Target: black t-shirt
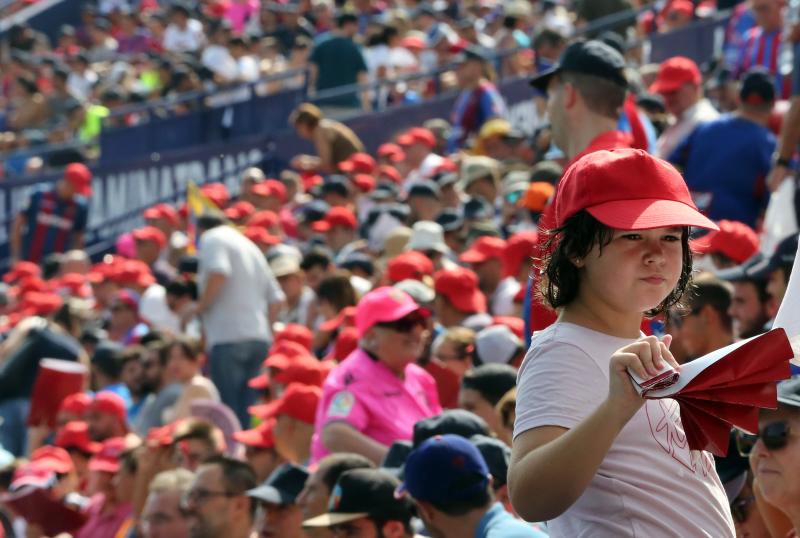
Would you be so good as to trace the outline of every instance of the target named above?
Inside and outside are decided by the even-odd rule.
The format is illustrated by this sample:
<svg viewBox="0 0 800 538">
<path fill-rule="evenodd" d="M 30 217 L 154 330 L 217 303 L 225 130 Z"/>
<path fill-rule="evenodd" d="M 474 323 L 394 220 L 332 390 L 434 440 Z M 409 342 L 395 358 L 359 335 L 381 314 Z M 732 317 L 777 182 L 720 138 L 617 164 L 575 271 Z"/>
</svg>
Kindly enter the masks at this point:
<svg viewBox="0 0 800 538">
<path fill-rule="evenodd" d="M 30 397 L 37 374 L 40 360 L 44 358 L 49 358 L 73 361 L 78 361 L 81 349 L 79 343 L 71 336 L 57 332 L 49 328 L 35 328 L 30 330 L 24 341 L 9 357 L 0 368 L 0 400 L 23 397 Z"/>
<path fill-rule="evenodd" d="M 367 71 L 367 66 L 363 55 L 360 49 L 351 39 L 340 36 L 334 36 L 323 41 L 313 49 L 309 60 L 318 67 L 318 75 L 315 88 L 319 92 L 325 90 L 358 83 L 358 74 Z M 355 92 L 318 101 L 319 104 L 352 107 L 360 107 L 360 101 L 357 94 Z"/>
</svg>

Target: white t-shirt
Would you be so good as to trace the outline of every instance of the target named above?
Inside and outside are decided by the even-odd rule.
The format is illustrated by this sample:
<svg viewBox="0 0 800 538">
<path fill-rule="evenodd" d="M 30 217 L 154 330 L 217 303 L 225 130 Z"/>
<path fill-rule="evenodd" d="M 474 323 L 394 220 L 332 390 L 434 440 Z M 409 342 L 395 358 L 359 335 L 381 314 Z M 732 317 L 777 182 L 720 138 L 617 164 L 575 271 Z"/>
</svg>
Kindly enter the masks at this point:
<svg viewBox="0 0 800 538">
<path fill-rule="evenodd" d="M 232 81 L 237 78 L 238 70 L 237 62 L 231 55 L 226 47 L 219 45 L 209 45 L 203 51 L 201 58 L 202 64 L 217 75 L 222 77 L 228 81 Z"/>
<path fill-rule="evenodd" d="M 648 400 L 618 435 L 589 486 L 574 504 L 559 517 L 549 522 L 548 530 L 552 538 L 687 537 L 732 538 L 735 534 L 726 496 L 714 467 L 713 457 L 707 452 L 689 450 L 675 399 Z M 617 350 L 633 341 L 600 333 L 569 323 L 559 322 L 533 336 L 532 344 L 518 374 L 516 418 L 514 436 L 533 428 L 544 426 L 574 427 L 594 411 L 608 396 L 609 360 Z M 541 495 L 548 495 L 548 484 L 541 484 Z"/>
<path fill-rule="evenodd" d="M 166 291 L 164 287 L 158 284 L 153 284 L 146 289 L 142 295 L 139 305 L 139 313 L 142 318 L 155 328 L 165 330 L 174 334 L 181 334 L 181 321 L 179 317 L 169 309 L 166 299 Z"/>
<path fill-rule="evenodd" d="M 188 19 L 186 29 L 180 29 L 174 24 L 169 24 L 166 29 L 164 34 L 163 43 L 164 48 L 171 52 L 193 52 L 198 50 L 205 44 L 205 36 L 201 22 L 195 19 Z"/>
<path fill-rule="evenodd" d="M 202 316 L 208 348 L 216 344 L 258 340 L 271 342 L 271 333 L 267 317 L 268 305 L 285 300 L 285 296 L 261 252 L 256 245 L 234 228 L 222 225 L 204 232 L 200 239 L 198 249 L 198 281 L 200 292 L 204 291 L 209 273 L 221 273 L 227 278 L 215 301 Z"/>
<path fill-rule="evenodd" d="M 249 55 L 245 55 L 238 59 L 237 64 L 238 80 L 246 82 L 253 82 L 259 79 L 259 67 L 258 63 L 254 57 Z"/>
<path fill-rule="evenodd" d="M 498 316 L 513 316 L 515 312 L 514 305 L 514 298 L 519 291 L 521 286 L 515 277 L 510 276 L 503 279 L 497 287 L 490 300 L 490 309 L 493 315 Z"/>
</svg>

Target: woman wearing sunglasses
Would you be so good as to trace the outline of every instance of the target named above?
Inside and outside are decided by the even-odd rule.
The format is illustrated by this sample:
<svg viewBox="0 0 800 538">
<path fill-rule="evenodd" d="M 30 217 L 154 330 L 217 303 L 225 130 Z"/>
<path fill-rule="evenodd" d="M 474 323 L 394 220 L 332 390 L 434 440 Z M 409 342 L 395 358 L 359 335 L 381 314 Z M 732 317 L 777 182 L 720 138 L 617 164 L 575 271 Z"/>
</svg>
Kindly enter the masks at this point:
<svg viewBox="0 0 800 538">
<path fill-rule="evenodd" d="M 420 307 L 407 293 L 393 287 L 382 287 L 365 294 L 356 307 L 355 322 L 359 337 L 359 347 L 331 372 L 323 387 L 323 396 L 317 411 L 314 436 L 312 440 L 312 464 L 331 452 L 354 452 L 380 464 L 394 440 L 411 440 L 414 423 L 442 412 L 434 378 L 414 363 L 423 352 L 427 336 L 428 312 Z"/>
<path fill-rule="evenodd" d="M 737 431 L 737 444 L 740 452 L 750 456 L 750 463 L 754 476 L 754 488 L 768 505 L 758 504 L 762 514 L 771 530 L 772 536 L 800 537 L 800 377 L 779 383 L 778 388 L 778 398 L 779 406 L 777 410 L 761 410 L 759 418 L 759 431 L 757 435 L 750 435 Z M 770 507 L 776 508 L 788 518 L 788 522 L 779 514 L 771 514 Z M 787 522 L 792 529 L 787 536 Z"/>
</svg>

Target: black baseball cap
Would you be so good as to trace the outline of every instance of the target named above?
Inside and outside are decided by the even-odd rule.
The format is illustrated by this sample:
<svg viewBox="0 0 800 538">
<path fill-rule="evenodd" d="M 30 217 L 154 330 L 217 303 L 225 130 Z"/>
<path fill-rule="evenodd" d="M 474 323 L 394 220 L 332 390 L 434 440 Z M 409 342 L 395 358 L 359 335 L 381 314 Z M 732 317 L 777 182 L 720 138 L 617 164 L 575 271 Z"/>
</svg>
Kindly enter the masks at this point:
<svg viewBox="0 0 800 538">
<path fill-rule="evenodd" d="M 551 77 L 563 71 L 595 76 L 606 79 L 624 88 L 628 86 L 624 71 L 626 64 L 624 58 L 618 51 L 603 42 L 594 40 L 576 42 L 568 46 L 556 64 L 532 78 L 530 82 L 532 86 L 545 93 Z"/>
<path fill-rule="evenodd" d="M 750 105 L 764 105 L 773 103 L 776 97 L 773 77 L 764 68 L 753 68 L 745 73 L 741 80 L 739 95 L 742 103 Z"/>
<path fill-rule="evenodd" d="M 766 280 L 776 269 L 784 267 L 791 267 L 794 262 L 798 247 L 798 234 L 795 233 L 781 241 L 772 255 L 767 259 L 763 260 L 759 263 L 750 267 L 746 272 L 750 278 L 758 280 Z"/>
<path fill-rule="evenodd" d="M 329 500 L 328 513 L 303 521 L 303 527 L 330 527 L 365 517 L 381 521 L 399 521 L 409 523 L 413 515 L 413 507 L 409 499 L 404 498 L 396 499 L 394 493 L 400 484 L 399 480 L 387 472 L 379 469 L 362 468 L 347 471 L 341 475 L 333 489 Z"/>
<path fill-rule="evenodd" d="M 413 196 L 418 196 L 437 199 L 438 200 L 440 196 L 440 188 L 438 184 L 431 180 L 421 180 L 415 183 L 408 189 L 407 199 Z"/>
<path fill-rule="evenodd" d="M 463 219 L 457 211 L 451 208 L 446 208 L 436 218 L 436 222 L 441 225 L 445 232 L 449 232 L 456 231 L 462 228 L 464 223 Z"/>
<path fill-rule="evenodd" d="M 412 446 L 411 442 L 404 440 L 398 440 L 391 445 L 381 464 L 381 468 L 385 469 L 391 472 L 401 469 L 412 450 Z"/>
<path fill-rule="evenodd" d="M 291 505 L 295 503 L 298 496 L 304 487 L 306 481 L 309 476 L 309 472 L 304 468 L 294 464 L 286 463 L 275 469 L 263 484 L 253 489 L 247 491 L 246 495 L 257 500 L 274 504 L 283 505 Z"/>
<path fill-rule="evenodd" d="M 718 278 L 730 282 L 737 282 L 753 280 L 759 280 L 748 275 L 748 270 L 753 267 L 761 263 L 765 258 L 762 253 L 758 252 L 743 263 L 737 266 L 719 270 L 715 273 Z"/>
<path fill-rule="evenodd" d="M 452 434 L 459 435 L 468 439 L 475 435 L 490 436 L 488 425 L 482 418 L 471 412 L 461 409 L 448 409 L 441 414 L 418 421 L 413 427 L 413 446 L 416 448 L 426 440 L 437 435 Z"/>
<path fill-rule="evenodd" d="M 472 444 L 476 446 L 483 457 L 493 478 L 493 489 L 496 490 L 507 483 L 507 476 L 511 455 L 511 448 L 499 439 L 480 434 L 473 436 L 469 439 Z"/>
<path fill-rule="evenodd" d="M 777 399 L 780 404 L 795 408 L 800 409 L 800 377 L 794 377 L 794 378 L 783 381 L 777 384 Z"/>
</svg>

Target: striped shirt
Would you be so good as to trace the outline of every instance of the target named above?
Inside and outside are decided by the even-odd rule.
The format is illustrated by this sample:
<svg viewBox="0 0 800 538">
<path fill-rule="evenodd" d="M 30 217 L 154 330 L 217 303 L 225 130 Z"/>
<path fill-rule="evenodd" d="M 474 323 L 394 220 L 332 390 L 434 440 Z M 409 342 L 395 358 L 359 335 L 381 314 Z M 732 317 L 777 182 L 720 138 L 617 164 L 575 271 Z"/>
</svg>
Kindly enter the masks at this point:
<svg viewBox="0 0 800 538">
<path fill-rule="evenodd" d="M 86 201 L 80 197 L 74 197 L 68 200 L 61 199 L 54 190 L 36 192 L 31 196 L 27 208 L 22 211 L 26 219 L 27 230 L 23 240 L 22 251 L 23 259 L 37 263 L 50 254 L 63 252 L 73 247 L 76 236 L 84 231 L 87 223 L 88 209 Z"/>
<path fill-rule="evenodd" d="M 779 56 L 782 42 L 781 37 L 782 31 L 765 32 L 761 27 L 754 27 L 747 32 L 745 40 L 742 46 L 736 73 L 737 79 L 753 67 L 762 67 L 768 70 L 771 75 L 775 77 L 776 96 L 781 99 L 788 99 L 791 95 L 791 77 L 781 73 L 779 67 Z"/>
</svg>

